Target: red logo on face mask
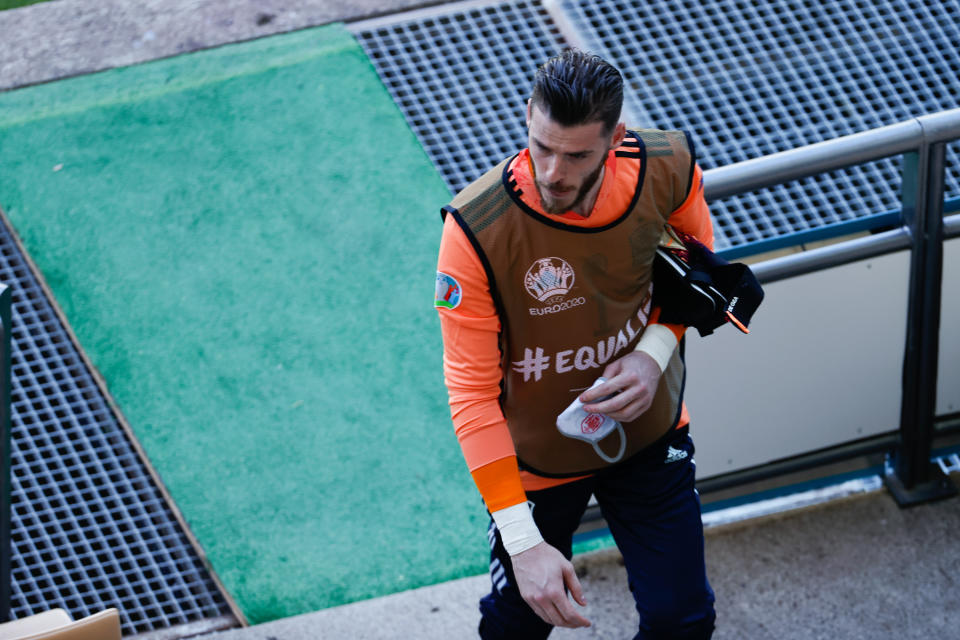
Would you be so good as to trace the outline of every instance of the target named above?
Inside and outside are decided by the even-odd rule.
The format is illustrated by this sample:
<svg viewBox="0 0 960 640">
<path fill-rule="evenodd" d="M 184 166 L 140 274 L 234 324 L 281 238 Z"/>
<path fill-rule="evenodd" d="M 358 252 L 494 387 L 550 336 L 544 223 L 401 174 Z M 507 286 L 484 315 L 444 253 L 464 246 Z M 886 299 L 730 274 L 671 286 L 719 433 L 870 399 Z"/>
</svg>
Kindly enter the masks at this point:
<svg viewBox="0 0 960 640">
<path fill-rule="evenodd" d="M 600 414 L 590 413 L 581 421 L 581 429 L 584 434 L 591 434 L 595 432 L 600 428 L 604 421 L 604 416 Z"/>
</svg>

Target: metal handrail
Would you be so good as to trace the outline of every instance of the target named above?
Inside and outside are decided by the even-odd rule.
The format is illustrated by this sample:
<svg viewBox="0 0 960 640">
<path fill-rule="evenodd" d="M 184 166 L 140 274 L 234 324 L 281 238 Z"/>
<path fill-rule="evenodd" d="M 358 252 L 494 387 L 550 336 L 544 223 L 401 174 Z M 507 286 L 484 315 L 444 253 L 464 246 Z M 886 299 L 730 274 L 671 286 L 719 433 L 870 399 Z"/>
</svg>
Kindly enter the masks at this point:
<svg viewBox="0 0 960 640">
<path fill-rule="evenodd" d="M 760 281 L 767 283 L 904 249 L 910 250 L 910 264 L 899 439 L 886 464 L 885 483 L 900 505 L 904 506 L 951 495 L 957 489 L 930 464 L 935 409 L 944 239 L 960 234 L 960 214 L 944 218 L 943 207 L 946 143 L 960 138 L 960 109 L 952 109 L 875 129 L 710 170 L 704 173 L 705 195 L 709 201 L 896 155 L 902 155 L 901 228 L 763 262 L 752 268 Z"/>
<path fill-rule="evenodd" d="M 816 271 L 871 258 L 909 248 L 911 243 L 911 234 L 907 228 L 902 227 L 866 237 L 855 238 L 845 242 L 826 246 L 765 261 L 751 266 L 752 271 L 761 283 L 765 284 Z"/>
<path fill-rule="evenodd" d="M 924 147 L 945 143 L 960 138 L 960 108 L 913 118 L 907 121 L 704 171 L 704 193 L 708 200 L 714 200 L 896 155 L 917 152 Z M 910 247 L 913 240 L 908 226 L 899 229 L 771 260 L 756 265 L 753 269 L 759 281 L 766 283 L 877 256 Z M 944 221 L 945 237 L 960 235 L 960 216 L 951 216 Z"/>
<path fill-rule="evenodd" d="M 944 234 L 945 238 L 952 238 L 960 236 L 960 214 L 956 214 L 944 218 Z"/>
</svg>

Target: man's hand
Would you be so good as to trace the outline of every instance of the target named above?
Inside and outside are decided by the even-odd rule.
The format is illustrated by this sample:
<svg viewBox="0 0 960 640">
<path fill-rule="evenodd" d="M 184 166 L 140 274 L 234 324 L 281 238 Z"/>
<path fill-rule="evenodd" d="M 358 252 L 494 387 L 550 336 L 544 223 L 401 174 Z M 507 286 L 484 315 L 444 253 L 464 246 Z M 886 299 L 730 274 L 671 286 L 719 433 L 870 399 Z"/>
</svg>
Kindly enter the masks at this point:
<svg viewBox="0 0 960 640">
<path fill-rule="evenodd" d="M 608 364 L 603 373 L 607 381 L 584 392 L 580 397 L 586 411 L 593 413 L 601 413 L 621 422 L 629 422 L 635 420 L 651 406 L 662 373 L 654 358 L 641 351 L 634 351 Z M 604 401 L 594 402 L 610 394 L 617 394 Z"/>
<path fill-rule="evenodd" d="M 590 626 L 590 622 L 575 610 L 566 593 L 565 587 L 579 605 L 586 606 L 581 585 L 576 575 L 573 565 L 555 548 L 544 541 L 529 549 L 511 557 L 512 565 L 518 588 L 522 597 L 538 616 L 548 623 L 556 626 L 574 628 Z"/>
</svg>

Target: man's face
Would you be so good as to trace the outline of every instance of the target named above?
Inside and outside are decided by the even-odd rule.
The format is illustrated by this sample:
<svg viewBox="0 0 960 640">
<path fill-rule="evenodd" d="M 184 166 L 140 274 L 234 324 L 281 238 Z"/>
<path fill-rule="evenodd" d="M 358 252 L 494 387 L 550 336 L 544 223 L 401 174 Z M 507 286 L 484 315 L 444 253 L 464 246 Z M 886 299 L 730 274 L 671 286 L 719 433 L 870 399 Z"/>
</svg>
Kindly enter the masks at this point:
<svg viewBox="0 0 960 640">
<path fill-rule="evenodd" d="M 609 150 L 618 146 L 623 140 L 625 128 L 621 122 L 610 135 L 606 133 L 602 121 L 568 127 L 559 124 L 553 120 L 538 107 L 528 101 L 527 110 L 528 138 L 530 154 L 534 167 L 536 184 L 543 208 L 547 213 L 558 214 L 572 210 L 585 216 L 591 212 L 580 210 L 592 205 L 596 192 L 592 189 L 596 186 Z"/>
</svg>

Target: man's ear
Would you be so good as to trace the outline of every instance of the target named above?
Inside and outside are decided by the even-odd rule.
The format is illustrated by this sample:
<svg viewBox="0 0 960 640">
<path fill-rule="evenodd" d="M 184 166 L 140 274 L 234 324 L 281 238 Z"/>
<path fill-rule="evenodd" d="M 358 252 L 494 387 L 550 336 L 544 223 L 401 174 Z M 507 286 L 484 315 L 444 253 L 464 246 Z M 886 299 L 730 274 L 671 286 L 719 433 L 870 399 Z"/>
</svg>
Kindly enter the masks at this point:
<svg viewBox="0 0 960 640">
<path fill-rule="evenodd" d="M 529 129 L 532 117 L 532 99 L 528 99 L 526 103 L 526 125 Z"/>
<path fill-rule="evenodd" d="M 626 134 L 626 130 L 625 123 L 621 122 L 616 125 L 611 141 L 610 149 L 614 149 L 618 147 L 623 143 Z"/>
</svg>

